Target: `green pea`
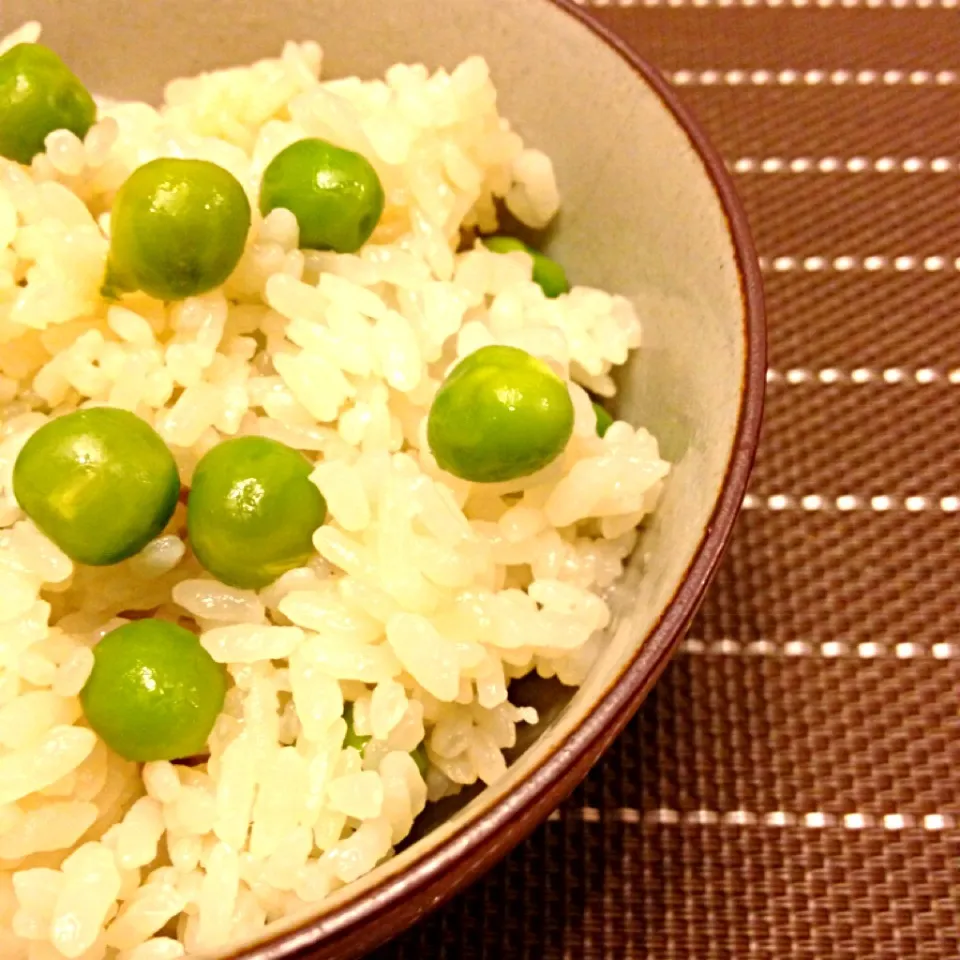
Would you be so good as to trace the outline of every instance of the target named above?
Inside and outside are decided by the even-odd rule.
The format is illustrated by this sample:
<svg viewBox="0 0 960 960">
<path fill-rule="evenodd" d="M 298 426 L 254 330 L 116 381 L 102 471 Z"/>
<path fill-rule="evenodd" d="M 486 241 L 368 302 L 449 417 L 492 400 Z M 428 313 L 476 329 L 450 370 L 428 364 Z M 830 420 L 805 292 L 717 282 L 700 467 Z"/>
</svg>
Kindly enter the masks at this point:
<svg viewBox="0 0 960 960">
<path fill-rule="evenodd" d="M 368 735 L 363 736 L 356 733 L 354 724 L 353 713 L 353 704 L 349 702 L 345 704 L 343 717 L 346 722 L 347 727 L 343 745 L 344 748 L 353 748 L 362 753 L 366 745 L 372 738 Z"/>
<path fill-rule="evenodd" d="M 352 748 L 363 754 L 365 747 L 372 738 L 368 735 L 360 735 L 356 733 L 353 718 L 353 704 L 349 702 L 345 704 L 343 716 L 347 726 L 343 744 L 343 748 Z M 422 778 L 426 778 L 429 767 L 429 762 L 426 751 L 425 745 L 421 743 L 409 754 L 416 764 Z"/>
<path fill-rule="evenodd" d="M 22 43 L 14 46 L 0 57 L 0 156 L 28 165 L 35 155 L 44 151 L 46 137 L 55 130 L 68 129 L 82 139 L 96 120 L 96 106 L 89 92 L 56 53 L 43 45 Z"/>
<path fill-rule="evenodd" d="M 492 252 L 502 254 L 519 251 L 529 254 L 533 260 L 533 268 L 532 279 L 541 287 L 547 298 L 554 298 L 568 292 L 570 288 L 564 268 L 560 264 L 543 254 L 533 249 L 518 239 L 506 236 L 496 236 L 483 239 L 484 246 Z"/>
<path fill-rule="evenodd" d="M 244 588 L 263 588 L 288 570 L 304 565 L 313 554 L 312 535 L 326 517 L 326 501 L 310 479 L 311 465 L 301 453 L 277 441 L 259 437 L 243 437 L 223 442 L 208 452 L 200 461 L 195 470 L 187 508 L 188 535 L 196 557 L 207 570 L 224 583 Z"/>
<path fill-rule="evenodd" d="M 138 762 L 179 759 L 204 753 L 207 739 L 224 704 L 227 682 L 226 670 L 210 656 L 193 633 L 174 624 L 156 619 L 144 619 L 123 625 L 107 634 L 94 649 L 94 667 L 79 697 L 89 726 L 116 752 L 126 759 Z"/>
<path fill-rule="evenodd" d="M 176 507 L 180 486 L 176 462 L 159 436 L 145 421 L 123 409 L 97 407 L 66 414 L 45 424 L 27 440 L 13 467 L 13 490 L 18 503 L 38 528 L 74 561 L 92 565 L 112 565 L 135 554 L 162 531 Z"/>
<path fill-rule="evenodd" d="M 221 285 L 235 268 L 243 252 L 251 220 L 250 202 L 237 179 L 222 167 L 204 160 L 161 158 L 149 162 L 133 171 L 117 193 L 111 213 L 111 239 L 104 293 L 107 297 L 138 290 L 161 300 L 177 300 L 203 293 Z"/>
<path fill-rule="evenodd" d="M 428 443 L 441 468 L 463 479 L 478 482 L 497 482 L 515 479 L 537 472 L 561 454 L 573 432 L 574 409 L 566 384 L 542 361 L 517 348 L 506 346 L 488 346 L 475 351 L 457 365 L 441 386 L 435 397 L 428 416 Z"/>
<path fill-rule="evenodd" d="M 410 755 L 416 764 L 422 778 L 425 779 L 429 770 L 429 761 L 425 746 L 422 742 L 412 751 Z"/>
<path fill-rule="evenodd" d="M 385 199 L 382 185 L 374 168 L 362 155 L 333 145 L 323 140 L 311 138 L 297 141 L 278 153 L 265 169 L 260 192 L 260 210 L 265 215 L 277 208 L 285 208 L 293 213 L 299 224 L 301 248 L 350 253 L 356 251 L 369 239 L 381 217 Z"/>
<path fill-rule="evenodd" d="M 610 413 L 598 403 L 594 402 L 592 404 L 596 417 L 596 431 L 599 437 L 603 438 L 607 431 L 614 421 Z"/>
</svg>

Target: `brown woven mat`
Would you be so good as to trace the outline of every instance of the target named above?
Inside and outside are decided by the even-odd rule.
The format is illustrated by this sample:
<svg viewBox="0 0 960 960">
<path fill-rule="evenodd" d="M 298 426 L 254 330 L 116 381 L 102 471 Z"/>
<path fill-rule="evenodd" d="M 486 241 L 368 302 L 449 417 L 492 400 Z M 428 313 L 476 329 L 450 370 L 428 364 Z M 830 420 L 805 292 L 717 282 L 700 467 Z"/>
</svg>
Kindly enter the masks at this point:
<svg viewBox="0 0 960 960">
<path fill-rule="evenodd" d="M 960 1 L 946 0 L 621 0 L 592 10 L 672 78 L 733 169 L 752 222 L 767 281 L 771 343 L 767 423 L 753 485 L 729 555 L 685 646 L 631 726 L 568 804 L 486 879 L 379 954 L 377 960 L 615 958 L 634 960 L 960 958 L 960 202 Z"/>
</svg>

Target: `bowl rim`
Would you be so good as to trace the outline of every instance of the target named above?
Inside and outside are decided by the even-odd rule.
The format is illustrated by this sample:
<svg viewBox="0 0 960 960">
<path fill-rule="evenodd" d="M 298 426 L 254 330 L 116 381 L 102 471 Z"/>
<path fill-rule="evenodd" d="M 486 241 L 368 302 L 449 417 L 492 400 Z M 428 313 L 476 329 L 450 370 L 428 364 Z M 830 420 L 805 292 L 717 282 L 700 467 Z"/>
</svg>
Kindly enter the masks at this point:
<svg viewBox="0 0 960 960">
<path fill-rule="evenodd" d="M 652 89 L 683 130 L 712 183 L 725 218 L 737 268 L 744 321 L 744 361 L 739 414 L 727 466 L 716 503 L 684 575 L 662 615 L 636 653 L 610 682 L 591 713 L 509 794 L 400 873 L 386 877 L 360 897 L 289 930 L 227 954 L 232 960 L 286 960 L 313 950 L 316 956 L 344 958 L 355 955 L 354 934 L 365 927 L 364 951 L 385 942 L 459 892 L 500 859 L 548 816 L 584 777 L 598 757 L 627 724 L 668 663 L 699 606 L 727 546 L 744 499 L 759 441 L 765 395 L 767 338 L 762 277 L 747 217 L 725 164 L 699 124 L 661 73 L 607 26 L 591 17 L 576 0 L 546 0 L 602 40 Z M 393 916 L 403 902 L 426 900 L 404 917 Z"/>
</svg>

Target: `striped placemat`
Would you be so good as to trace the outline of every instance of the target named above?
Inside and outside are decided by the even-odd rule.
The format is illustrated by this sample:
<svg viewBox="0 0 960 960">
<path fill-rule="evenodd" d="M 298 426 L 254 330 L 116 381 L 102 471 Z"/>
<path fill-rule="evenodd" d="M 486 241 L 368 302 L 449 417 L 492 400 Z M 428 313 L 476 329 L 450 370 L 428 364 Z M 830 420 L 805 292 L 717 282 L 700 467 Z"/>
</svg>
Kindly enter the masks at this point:
<svg viewBox="0 0 960 960">
<path fill-rule="evenodd" d="M 960 137 L 960 0 L 594 0 L 590 11 L 661 68 L 706 127 L 730 166 L 752 222 L 766 277 L 771 339 L 767 420 L 754 480 L 733 545 L 688 641 L 629 729 L 567 805 L 487 878 L 381 953 L 378 960 L 445 958 L 711 960 L 718 958 L 955 960 L 960 954 Z"/>
</svg>

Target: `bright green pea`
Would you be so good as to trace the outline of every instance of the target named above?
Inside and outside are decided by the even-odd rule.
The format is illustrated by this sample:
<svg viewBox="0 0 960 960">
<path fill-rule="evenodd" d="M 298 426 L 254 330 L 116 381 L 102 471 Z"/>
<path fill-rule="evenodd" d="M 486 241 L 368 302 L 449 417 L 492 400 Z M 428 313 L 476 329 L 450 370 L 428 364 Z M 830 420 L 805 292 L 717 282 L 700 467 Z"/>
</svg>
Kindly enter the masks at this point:
<svg viewBox="0 0 960 960">
<path fill-rule="evenodd" d="M 494 236 L 483 239 L 484 246 L 492 252 L 502 254 L 519 251 L 529 254 L 533 260 L 533 268 L 532 279 L 541 287 L 547 298 L 554 298 L 568 292 L 570 288 L 564 268 L 558 263 L 540 252 L 533 249 L 518 239 L 507 236 Z"/>
<path fill-rule="evenodd" d="M 486 346 L 469 355 L 456 366 L 441 386 L 435 397 L 428 416 L 428 443 L 441 468 L 463 479 L 478 482 L 500 482 L 533 474 L 554 460 L 564 449 L 572 433 L 574 421 L 573 405 L 565 383 L 542 361 L 517 348 L 508 346 Z"/>
<path fill-rule="evenodd" d="M 174 624 L 156 619 L 144 619 L 123 625 L 107 634 L 94 648 L 94 667 L 79 697 L 89 726 L 116 752 L 128 760 L 139 762 L 180 759 L 204 753 L 208 737 L 224 704 L 227 683 L 226 670 L 210 656 L 193 633 Z"/>
<path fill-rule="evenodd" d="M 381 217 L 385 200 L 383 188 L 376 171 L 362 155 L 333 145 L 323 140 L 311 138 L 296 141 L 276 155 L 265 170 L 260 191 L 260 211 L 264 215 L 277 208 L 285 208 L 293 213 L 299 225 L 301 248 L 333 251 L 341 253 L 355 252 L 369 239 Z"/>
<path fill-rule="evenodd" d="M 372 738 L 368 735 L 360 735 L 356 733 L 354 724 L 353 713 L 353 703 L 347 702 L 344 708 L 344 712 L 343 716 L 347 726 L 346 732 L 343 745 L 344 748 L 352 748 L 362 753 L 366 745 Z"/>
<path fill-rule="evenodd" d="M 596 431 L 599 437 L 603 438 L 607 431 L 614 421 L 610 413 L 598 403 L 594 402 L 592 404 L 596 417 Z"/>
<path fill-rule="evenodd" d="M 195 554 L 203 566 L 222 582 L 234 586 L 257 589 L 269 584 L 289 570 L 304 565 L 313 554 L 312 534 L 326 519 L 326 501 L 310 479 L 311 465 L 301 453 L 277 441 L 259 437 L 243 437 L 222 442 L 204 455 L 195 469 L 187 509 L 188 534 Z"/>
<path fill-rule="evenodd" d="M 111 565 L 134 555 L 163 530 L 176 507 L 180 486 L 176 463 L 163 441 L 145 421 L 123 409 L 97 407 L 66 414 L 45 424 L 27 440 L 13 467 L 13 489 L 17 501 L 36 526 L 74 561 L 92 565 Z"/>
<path fill-rule="evenodd" d="M 44 151 L 44 139 L 55 130 L 68 129 L 82 139 L 96 120 L 96 106 L 89 92 L 56 53 L 43 45 L 22 43 L 14 46 L 0 57 L 0 156 L 28 165 L 35 155 Z"/>
<path fill-rule="evenodd" d="M 108 296 L 139 290 L 161 300 L 179 300 L 208 291 L 222 284 L 240 261 L 251 222 L 250 204 L 244 190 L 234 176 L 221 167 L 205 160 L 158 158 L 134 170 L 117 193 L 111 214 L 111 240 L 104 294 Z"/>
</svg>

